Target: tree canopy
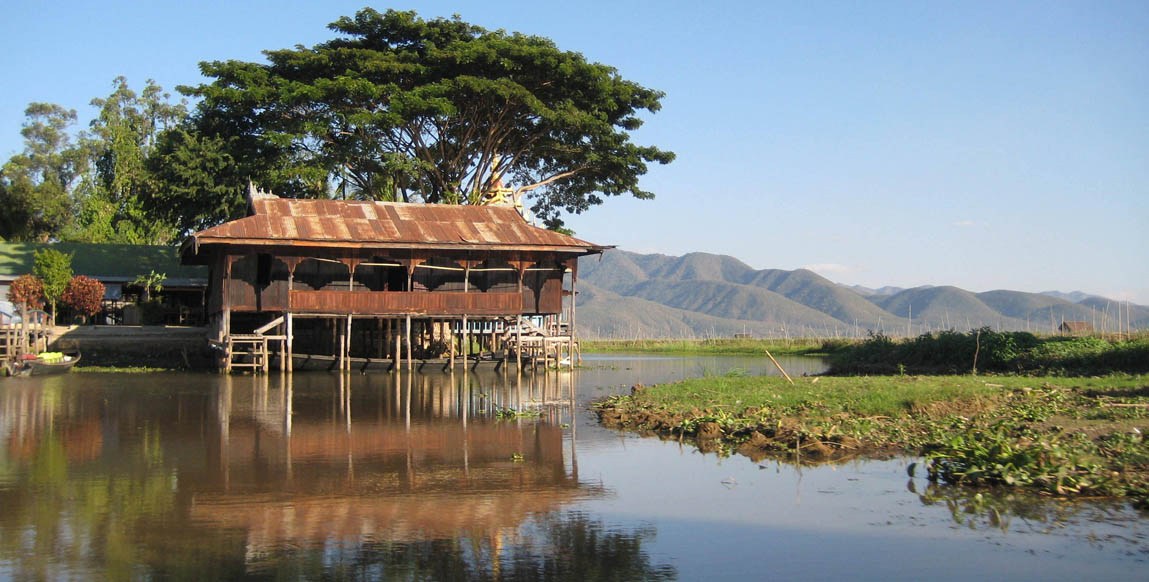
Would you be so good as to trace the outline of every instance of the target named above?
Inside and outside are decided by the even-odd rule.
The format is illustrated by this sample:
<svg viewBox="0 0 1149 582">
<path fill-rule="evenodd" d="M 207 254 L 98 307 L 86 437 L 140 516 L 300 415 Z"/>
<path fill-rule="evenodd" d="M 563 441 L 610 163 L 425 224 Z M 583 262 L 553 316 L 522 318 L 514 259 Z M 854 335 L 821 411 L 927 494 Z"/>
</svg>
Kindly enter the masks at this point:
<svg viewBox="0 0 1149 582">
<path fill-rule="evenodd" d="M 198 136 L 183 136 L 162 152 L 179 157 L 182 148 L 211 146 L 215 156 L 229 156 L 235 167 L 253 169 L 278 190 L 289 194 L 475 205 L 492 185 L 500 182 L 529 197 L 533 211 L 552 227 L 562 226 L 561 211 L 578 213 L 610 196 L 628 193 L 641 199 L 654 197 L 638 185 L 649 163 L 670 163 L 673 153 L 632 143 L 629 133 L 642 125 L 641 113 L 658 111 L 663 94 L 622 78 L 613 67 L 587 61 L 580 53 L 561 50 L 547 38 L 484 29 L 456 18 L 424 20 L 412 12 L 363 10 L 329 25 L 340 36 L 315 46 L 265 52 L 268 63 L 232 61 L 201 63 L 202 73 L 216 81 L 180 90 L 202 99 L 194 118 Z M 200 189 L 158 191 L 157 205 L 201 215 L 205 206 L 219 205 L 216 181 Z M 194 170 L 188 178 L 203 181 L 204 177 Z"/>
<path fill-rule="evenodd" d="M 154 212 L 148 205 L 155 196 L 156 189 L 168 187 L 148 163 L 160 140 L 188 118 L 185 105 L 171 103 L 161 87 L 149 80 L 140 95 L 130 89 L 124 77 L 113 80 L 114 91 L 106 98 L 93 99 L 91 105 L 99 110 L 88 131 L 73 131 L 77 112 L 51 103 L 30 103 L 25 112 L 26 120 L 23 127 L 24 151 L 8 159 L 0 171 L 0 239 L 43 242 L 64 241 L 140 244 L 161 244 L 174 242 L 178 233 L 166 214 Z"/>
</svg>

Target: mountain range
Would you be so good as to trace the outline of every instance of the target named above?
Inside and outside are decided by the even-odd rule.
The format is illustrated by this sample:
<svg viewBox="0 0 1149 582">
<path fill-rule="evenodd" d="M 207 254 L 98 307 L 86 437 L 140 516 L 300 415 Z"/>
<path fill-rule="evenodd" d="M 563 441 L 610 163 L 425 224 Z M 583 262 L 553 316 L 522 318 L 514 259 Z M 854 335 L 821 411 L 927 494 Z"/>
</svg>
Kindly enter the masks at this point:
<svg viewBox="0 0 1149 582">
<path fill-rule="evenodd" d="M 838 284 L 808 270 L 754 269 L 732 256 L 693 252 L 682 256 L 633 253 L 613 248 L 599 257 L 580 260 L 577 315 L 580 335 L 590 338 L 662 338 L 729 337 L 739 333 L 757 337 L 864 337 L 870 330 L 902 336 L 946 329 L 965 330 L 986 326 L 1001 330 L 1054 331 L 1062 321 L 1086 321 L 1103 331 L 1117 331 L 1119 304 L 1124 328 L 1126 304 L 1082 293 L 1032 293 L 1003 290 L 975 293 L 951 286 L 925 286 L 913 288 L 884 287 L 876 289 Z M 1149 328 L 1149 307 L 1128 305 L 1132 329 Z"/>
</svg>

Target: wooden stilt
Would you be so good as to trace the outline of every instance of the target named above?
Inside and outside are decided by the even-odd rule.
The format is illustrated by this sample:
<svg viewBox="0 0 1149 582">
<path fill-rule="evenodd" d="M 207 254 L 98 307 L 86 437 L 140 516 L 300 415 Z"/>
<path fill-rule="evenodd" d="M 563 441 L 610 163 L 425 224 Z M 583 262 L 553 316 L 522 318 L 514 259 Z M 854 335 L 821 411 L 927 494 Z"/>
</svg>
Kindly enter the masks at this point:
<svg viewBox="0 0 1149 582">
<path fill-rule="evenodd" d="M 402 364 L 401 353 L 401 334 L 396 332 L 392 334 L 394 339 L 393 366 L 393 370 L 397 371 L 400 370 Z"/>
<path fill-rule="evenodd" d="M 448 330 L 447 339 L 449 346 L 449 366 L 453 371 L 455 364 L 456 338 L 453 329 L 453 322 L 449 321 L 448 324 Z"/>
<path fill-rule="evenodd" d="M 413 372 L 413 352 L 411 338 L 412 323 L 410 315 L 406 315 L 406 330 L 407 352 L 407 367 L 409 373 Z"/>
<path fill-rule="evenodd" d="M 336 321 L 332 318 L 333 334 L 333 338 L 335 341 L 335 347 L 338 368 L 341 372 L 344 368 L 344 350 L 345 344 L 343 338 L 343 330 L 342 326 L 337 325 Z"/>
<path fill-rule="evenodd" d="M 286 363 L 287 367 L 286 371 L 291 374 L 294 370 L 293 353 L 294 326 L 292 321 L 294 321 L 292 312 L 288 312 L 286 316 Z"/>
<path fill-rule="evenodd" d="M 344 338 L 344 370 L 350 370 L 350 353 L 352 333 L 352 315 L 348 314 L 346 318 L 346 324 Z"/>
</svg>

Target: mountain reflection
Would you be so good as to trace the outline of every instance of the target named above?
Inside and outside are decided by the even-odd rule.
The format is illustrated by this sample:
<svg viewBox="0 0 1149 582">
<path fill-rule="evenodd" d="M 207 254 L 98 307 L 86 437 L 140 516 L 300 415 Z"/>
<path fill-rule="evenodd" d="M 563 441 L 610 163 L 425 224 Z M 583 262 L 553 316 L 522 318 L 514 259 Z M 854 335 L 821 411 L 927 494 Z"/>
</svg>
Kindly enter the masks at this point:
<svg viewBox="0 0 1149 582">
<path fill-rule="evenodd" d="M 573 378 L 568 374 L 543 373 L 518 377 L 490 373 L 442 374 L 247 376 L 86 374 L 32 381 L 9 381 L 0 393 L 0 578 L 209 578 L 492 579 L 668 579 L 674 569 L 652 566 L 641 546 L 653 530 L 617 531 L 571 508 L 574 502 L 607 494 L 600 485 L 579 480 L 574 435 Z"/>
</svg>

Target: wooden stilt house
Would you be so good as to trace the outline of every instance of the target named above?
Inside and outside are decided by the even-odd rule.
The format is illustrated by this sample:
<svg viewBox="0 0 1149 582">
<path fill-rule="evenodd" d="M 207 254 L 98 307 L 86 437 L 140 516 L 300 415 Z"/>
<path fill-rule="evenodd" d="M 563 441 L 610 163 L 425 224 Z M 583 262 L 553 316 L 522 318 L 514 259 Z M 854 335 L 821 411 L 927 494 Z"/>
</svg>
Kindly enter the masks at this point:
<svg viewBox="0 0 1149 582">
<path fill-rule="evenodd" d="M 514 353 L 521 364 L 522 354 L 556 357 L 563 346 L 574 356 L 575 292 L 578 258 L 608 248 L 530 225 L 512 206 L 467 206 L 282 198 L 252 188 L 249 193 L 249 216 L 192 234 L 181 247 L 182 263 L 208 265 L 207 315 L 216 340 L 226 353 L 225 368 L 242 365 L 265 371 L 274 352 L 282 367 L 292 369 L 298 341 L 304 341 L 308 356 L 327 358 L 332 367 L 350 368 L 357 363 L 388 360 L 391 367 L 414 358 L 466 362 L 475 352 Z M 251 354 L 244 360 L 232 358 L 238 351 Z"/>
</svg>

